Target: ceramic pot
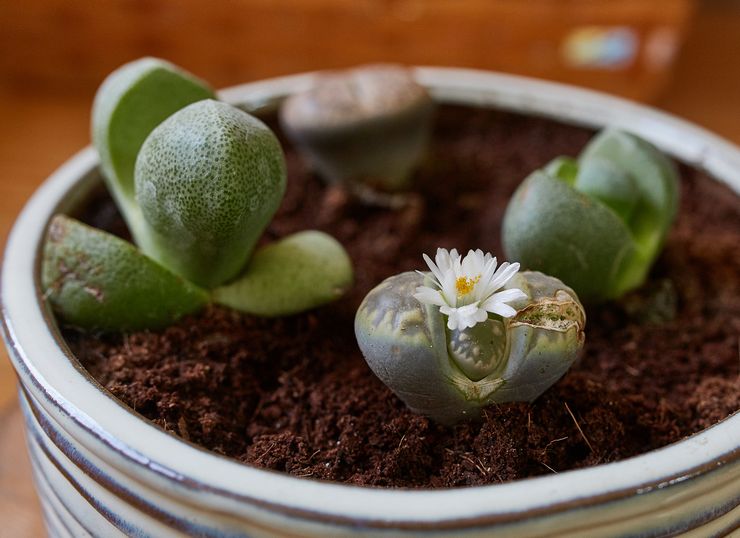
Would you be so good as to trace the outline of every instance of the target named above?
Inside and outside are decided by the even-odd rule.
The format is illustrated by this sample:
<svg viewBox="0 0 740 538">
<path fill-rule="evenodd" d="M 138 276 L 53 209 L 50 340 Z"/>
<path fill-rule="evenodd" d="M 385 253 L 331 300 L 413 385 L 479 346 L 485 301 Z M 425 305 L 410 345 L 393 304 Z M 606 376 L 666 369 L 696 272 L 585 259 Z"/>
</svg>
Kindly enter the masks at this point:
<svg viewBox="0 0 740 538">
<path fill-rule="evenodd" d="M 91 378 L 70 353 L 43 299 L 39 283 L 39 256 L 46 226 L 52 215 L 77 207 L 100 180 L 94 151 L 87 148 L 65 163 L 36 193 L 20 215 L 9 239 L 2 269 L 3 334 L 20 382 L 20 399 L 25 415 L 28 447 L 48 529 L 52 536 L 170 535 L 295 537 L 360 536 L 549 536 L 660 536 L 683 532 L 699 536 L 722 535 L 738 528 L 740 517 L 740 413 L 720 423 L 673 445 L 619 462 L 498 485 L 455 489 L 419 491 L 376 489 L 321 482 L 254 468 L 209 452 L 163 431 L 120 403 Z M 676 158 L 702 169 L 740 193 L 740 149 L 697 127 L 663 113 L 613 97 L 557 84 L 470 70 L 423 68 L 414 73 L 440 102 L 500 108 L 598 128 L 608 124 L 623 127 L 649 140 Z M 308 74 L 253 83 L 222 91 L 222 98 L 254 110 L 275 106 L 283 96 L 311 85 L 315 75 Z"/>
</svg>

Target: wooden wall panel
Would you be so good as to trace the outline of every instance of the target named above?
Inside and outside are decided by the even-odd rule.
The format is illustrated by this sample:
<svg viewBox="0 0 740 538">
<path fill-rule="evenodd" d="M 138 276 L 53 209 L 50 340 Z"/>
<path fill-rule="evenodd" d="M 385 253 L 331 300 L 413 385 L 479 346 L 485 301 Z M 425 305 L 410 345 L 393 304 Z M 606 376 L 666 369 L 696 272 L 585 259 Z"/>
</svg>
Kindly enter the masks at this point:
<svg viewBox="0 0 740 538">
<path fill-rule="evenodd" d="M 176 0 L 0 0 L 0 76 L 5 84 L 17 86 L 38 86 L 59 91 L 91 91 L 109 71 L 124 62 L 147 54 L 169 58 L 221 86 L 245 80 L 312 69 L 346 66 L 364 62 L 387 61 L 432 65 L 454 65 L 493 69 L 585 84 L 638 98 L 651 96 L 661 86 L 670 67 L 670 43 L 679 43 L 692 9 L 692 0 L 373 0 L 242 0 L 220 1 Z M 636 57 L 609 68 L 568 63 L 564 45 L 578 30 L 608 31 L 624 27 L 633 35 L 638 49 Z M 656 55 L 648 52 L 655 42 L 669 52 L 661 56 L 666 62 L 655 61 Z"/>
</svg>

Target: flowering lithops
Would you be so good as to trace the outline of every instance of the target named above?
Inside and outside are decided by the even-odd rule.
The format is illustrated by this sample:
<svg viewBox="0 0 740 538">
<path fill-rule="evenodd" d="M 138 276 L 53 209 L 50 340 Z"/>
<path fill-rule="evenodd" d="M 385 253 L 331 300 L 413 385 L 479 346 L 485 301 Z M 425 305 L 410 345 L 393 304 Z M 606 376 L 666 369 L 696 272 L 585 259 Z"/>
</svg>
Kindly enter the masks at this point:
<svg viewBox="0 0 740 538">
<path fill-rule="evenodd" d="M 674 165 L 651 144 L 631 134 L 617 130 L 606 130 L 591 141 L 577 160 L 561 157 L 531 175 L 521 184 L 508 205 L 503 224 L 502 237 L 507 256 L 520 260 L 524 267 L 545 272 L 561 279 L 570 286 L 586 301 L 599 301 L 618 297 L 643 283 L 652 264 L 658 255 L 677 210 L 678 198 L 678 177 Z"/>
<path fill-rule="evenodd" d="M 369 65 L 345 71 L 320 75 L 314 86 L 307 91 L 291 95 L 281 107 L 280 117 L 282 128 L 315 169 L 328 181 L 361 188 L 366 187 L 383 191 L 397 191 L 407 188 L 411 173 L 425 155 L 435 104 L 425 89 L 417 83 L 407 69 L 393 65 Z"/>
<path fill-rule="evenodd" d="M 312 308 L 338 298 L 352 283 L 351 261 L 338 241 L 319 231 L 300 232 L 255 250 L 257 241 L 282 201 L 286 179 L 285 162 L 278 140 L 263 122 L 234 107 L 208 98 L 212 93 L 173 65 L 147 58 L 124 67 L 105 82 L 97 97 L 93 124 L 94 142 L 101 156 L 103 174 L 141 252 L 124 241 L 65 217 L 58 217 L 49 229 L 42 268 L 45 293 L 51 305 L 65 321 L 89 329 L 124 330 L 160 327 L 213 301 L 253 314 L 277 317 Z"/>
<path fill-rule="evenodd" d="M 373 372 L 414 411 L 446 424 L 477 417 L 483 407 L 495 402 L 532 401 L 562 376 L 578 356 L 584 341 L 585 313 L 575 293 L 557 279 L 538 272 L 518 272 L 518 265 L 504 263 L 497 269 L 496 259 L 479 251 L 471 251 L 463 258 L 455 251 L 439 249 L 435 263 L 426 258 L 432 273 L 407 272 L 388 278 L 367 295 L 355 315 L 355 333 L 360 349 Z"/>
</svg>

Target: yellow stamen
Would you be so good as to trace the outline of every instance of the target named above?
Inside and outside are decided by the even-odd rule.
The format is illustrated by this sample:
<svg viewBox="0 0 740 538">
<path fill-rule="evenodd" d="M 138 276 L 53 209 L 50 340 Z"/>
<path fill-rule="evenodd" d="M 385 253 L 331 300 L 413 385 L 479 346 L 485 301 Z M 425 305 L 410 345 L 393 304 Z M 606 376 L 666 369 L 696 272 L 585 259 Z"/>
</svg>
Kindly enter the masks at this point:
<svg viewBox="0 0 740 538">
<path fill-rule="evenodd" d="M 472 291 L 482 276 L 480 274 L 473 279 L 463 276 L 457 278 L 455 283 L 457 294 L 460 297 L 466 295 Z"/>
</svg>

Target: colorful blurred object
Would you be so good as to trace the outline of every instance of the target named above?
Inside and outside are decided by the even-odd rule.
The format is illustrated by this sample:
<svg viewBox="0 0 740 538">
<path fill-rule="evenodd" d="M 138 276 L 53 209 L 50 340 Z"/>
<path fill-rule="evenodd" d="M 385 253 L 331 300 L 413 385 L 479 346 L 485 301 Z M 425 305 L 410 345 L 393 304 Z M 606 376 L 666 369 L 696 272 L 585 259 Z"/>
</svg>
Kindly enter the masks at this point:
<svg viewBox="0 0 740 538">
<path fill-rule="evenodd" d="M 573 30 L 564 40 L 562 51 L 566 62 L 576 68 L 600 68 L 615 69 L 626 68 L 637 59 L 639 43 L 636 33 L 632 28 L 621 26 L 611 28 L 588 26 Z"/>
<path fill-rule="evenodd" d="M 222 86 L 252 79 L 316 69 L 343 67 L 365 62 L 392 61 L 413 64 L 472 67 L 528 75 L 584 85 L 643 100 L 653 98 L 664 85 L 694 6 L 693 0 L 529 0 L 327 0 L 240 0 L 226 1 L 174 0 L 30 0 L 22 2 L 0 1 L 0 80 L 13 86 L 90 91 L 116 66 L 145 54 L 165 57 Z"/>
</svg>

